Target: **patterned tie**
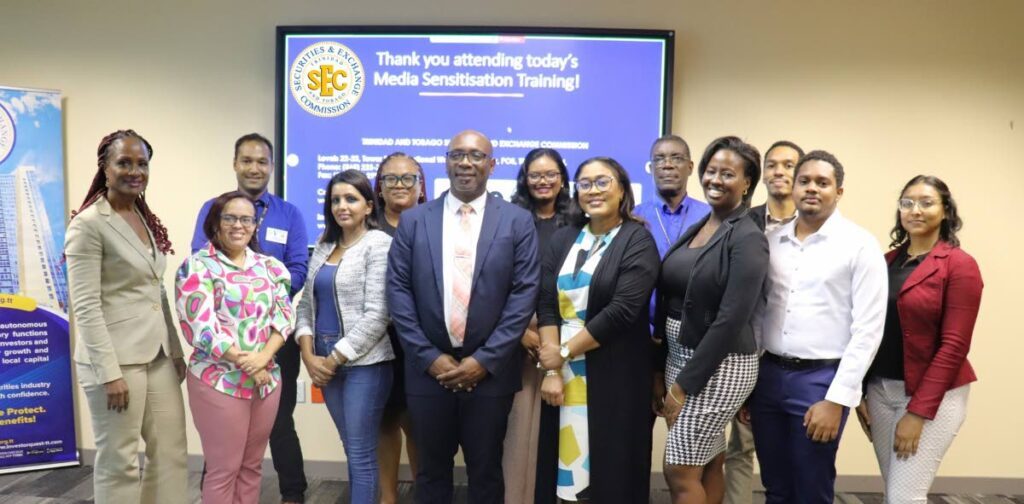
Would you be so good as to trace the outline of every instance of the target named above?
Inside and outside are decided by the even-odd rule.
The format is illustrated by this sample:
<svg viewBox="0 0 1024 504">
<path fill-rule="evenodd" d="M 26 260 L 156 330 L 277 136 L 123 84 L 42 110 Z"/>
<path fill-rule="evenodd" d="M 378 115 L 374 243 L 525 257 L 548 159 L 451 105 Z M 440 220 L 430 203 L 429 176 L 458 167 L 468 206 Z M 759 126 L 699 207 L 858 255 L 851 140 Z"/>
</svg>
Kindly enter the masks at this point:
<svg viewBox="0 0 1024 504">
<path fill-rule="evenodd" d="M 471 284 L 475 260 L 474 259 L 475 252 L 472 248 L 471 241 L 471 216 L 475 211 L 469 204 L 462 204 L 459 209 L 460 223 L 455 243 L 454 272 L 452 287 L 452 295 L 450 327 L 453 335 L 458 342 L 462 343 L 464 339 L 471 293 Z"/>
</svg>

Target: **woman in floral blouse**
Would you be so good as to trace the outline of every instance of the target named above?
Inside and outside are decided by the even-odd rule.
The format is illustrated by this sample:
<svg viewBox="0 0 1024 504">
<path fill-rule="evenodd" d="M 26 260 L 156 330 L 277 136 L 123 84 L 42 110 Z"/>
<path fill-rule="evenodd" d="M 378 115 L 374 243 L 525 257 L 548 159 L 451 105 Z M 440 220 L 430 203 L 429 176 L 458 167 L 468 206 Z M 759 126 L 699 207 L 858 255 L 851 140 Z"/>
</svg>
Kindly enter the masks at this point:
<svg viewBox="0 0 1024 504">
<path fill-rule="evenodd" d="M 290 277 L 285 266 L 275 258 L 258 253 L 255 206 L 244 193 L 233 191 L 222 195 L 214 201 L 202 228 L 211 243 L 187 259 L 178 271 L 176 284 L 177 310 L 185 338 L 194 348 L 188 367 L 187 385 L 190 409 L 200 437 L 206 461 L 206 474 L 202 490 L 202 503 L 259 502 L 261 464 L 278 408 L 280 372 L 273 358 L 293 329 L 293 312 L 288 300 Z"/>
</svg>

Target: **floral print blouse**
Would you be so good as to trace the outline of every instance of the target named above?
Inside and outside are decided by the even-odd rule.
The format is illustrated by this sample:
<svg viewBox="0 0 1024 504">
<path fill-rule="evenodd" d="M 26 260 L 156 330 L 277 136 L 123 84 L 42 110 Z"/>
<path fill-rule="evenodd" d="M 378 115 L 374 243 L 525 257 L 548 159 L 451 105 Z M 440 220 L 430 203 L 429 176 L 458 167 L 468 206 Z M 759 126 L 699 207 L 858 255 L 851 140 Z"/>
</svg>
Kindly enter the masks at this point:
<svg viewBox="0 0 1024 504">
<path fill-rule="evenodd" d="M 271 382 L 257 389 L 254 378 L 223 358 L 224 353 L 234 345 L 238 351 L 257 352 L 263 349 L 275 329 L 287 340 L 294 326 L 294 314 L 289 299 L 290 275 L 286 267 L 279 260 L 246 249 L 244 267 L 240 268 L 209 244 L 187 259 L 178 270 L 176 280 L 176 305 L 182 331 L 188 343 L 194 347 L 188 367 L 192 374 L 204 383 L 225 394 L 242 399 L 252 399 L 257 392 L 264 399 L 277 387 L 281 380 L 279 367 L 271 359 L 268 369 L 272 377 Z"/>
</svg>

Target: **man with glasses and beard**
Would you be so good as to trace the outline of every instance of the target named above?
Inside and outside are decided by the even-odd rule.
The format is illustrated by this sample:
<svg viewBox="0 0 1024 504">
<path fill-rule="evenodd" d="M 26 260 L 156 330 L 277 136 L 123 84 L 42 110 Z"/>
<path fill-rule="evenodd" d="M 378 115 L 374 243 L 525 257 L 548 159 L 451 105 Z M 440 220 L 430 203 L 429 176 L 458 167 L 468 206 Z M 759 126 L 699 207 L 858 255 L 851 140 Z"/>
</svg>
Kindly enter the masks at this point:
<svg viewBox="0 0 1024 504">
<path fill-rule="evenodd" d="M 663 257 L 668 250 L 690 226 L 700 220 L 710 212 L 710 205 L 687 195 L 687 182 L 694 169 L 689 147 L 684 138 L 674 135 L 666 135 L 657 139 L 651 147 L 650 170 L 655 183 L 658 199 L 643 202 L 635 208 L 634 215 L 643 218 L 655 240 L 660 256 Z"/>
<path fill-rule="evenodd" d="M 491 141 L 480 132 L 463 131 L 450 140 L 445 158 L 451 188 L 444 196 L 404 212 L 389 253 L 387 289 L 390 312 L 404 351 L 407 401 L 419 456 L 414 501 L 419 504 L 452 503 L 454 454 L 462 447 L 469 482 L 468 501 L 476 504 L 503 503 L 504 485 L 501 463 L 508 416 L 515 392 L 521 388 L 522 352 L 520 340 L 536 308 L 540 271 L 533 215 L 526 210 L 488 194 L 486 183 L 495 166 Z"/>
<path fill-rule="evenodd" d="M 687 182 L 693 171 L 693 163 L 687 142 L 679 136 L 670 134 L 657 138 L 651 147 L 649 168 L 655 183 L 658 199 L 645 201 L 635 207 L 633 214 L 643 220 L 655 241 L 659 255 L 662 259 L 672 246 L 687 229 L 710 213 L 711 209 L 707 203 L 694 199 L 687 194 Z M 652 397 L 652 408 L 659 416 L 665 395 L 664 378 L 660 373 L 655 373 Z M 650 320 L 655 321 L 655 302 L 657 294 L 655 289 L 650 305 Z M 652 416 L 652 427 L 656 417 Z M 662 341 L 654 341 L 660 345 Z"/>
</svg>

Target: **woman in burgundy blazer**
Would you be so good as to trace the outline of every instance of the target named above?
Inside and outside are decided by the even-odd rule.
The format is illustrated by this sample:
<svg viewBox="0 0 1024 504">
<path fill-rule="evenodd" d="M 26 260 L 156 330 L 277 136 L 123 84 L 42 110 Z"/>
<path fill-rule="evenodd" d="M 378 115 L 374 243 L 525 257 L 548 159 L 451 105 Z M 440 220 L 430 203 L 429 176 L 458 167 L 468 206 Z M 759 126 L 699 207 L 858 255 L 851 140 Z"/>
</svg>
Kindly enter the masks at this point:
<svg viewBox="0 0 1024 504">
<path fill-rule="evenodd" d="M 893 249 L 885 255 L 889 266 L 889 305 L 883 340 L 866 380 L 866 399 L 857 410 L 862 426 L 873 443 L 886 486 L 886 503 L 924 502 L 942 458 L 965 419 L 969 385 L 977 378 L 967 358 L 984 284 L 976 261 L 960 248 L 956 233 L 963 225 L 947 185 L 937 177 L 918 175 L 906 184 L 898 201 L 897 220 L 891 234 Z"/>
</svg>

